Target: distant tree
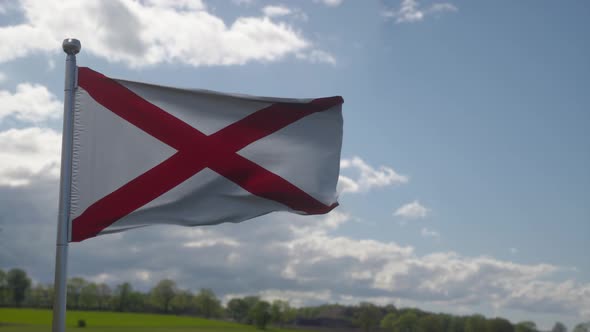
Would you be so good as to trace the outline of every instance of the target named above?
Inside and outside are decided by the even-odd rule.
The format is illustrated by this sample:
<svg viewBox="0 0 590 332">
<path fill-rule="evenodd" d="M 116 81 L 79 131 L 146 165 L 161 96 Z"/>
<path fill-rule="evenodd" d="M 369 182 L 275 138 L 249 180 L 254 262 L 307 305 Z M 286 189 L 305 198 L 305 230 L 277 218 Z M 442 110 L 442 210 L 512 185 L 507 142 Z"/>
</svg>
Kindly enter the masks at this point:
<svg viewBox="0 0 590 332">
<path fill-rule="evenodd" d="M 437 314 L 437 318 L 441 327 L 441 331 L 444 332 L 448 332 L 451 325 L 451 323 L 453 316 L 448 314 L 444 314 L 440 313 L 442 314 Z"/>
<path fill-rule="evenodd" d="M 9 298 L 9 294 L 7 282 L 7 274 L 4 270 L 0 269 L 0 306 L 9 304 L 11 301 Z"/>
<path fill-rule="evenodd" d="M 490 332 L 515 332 L 514 327 L 508 320 L 501 318 L 493 318 L 495 319 L 491 319 L 487 320 L 487 331 Z"/>
<path fill-rule="evenodd" d="M 287 323 L 293 321 L 297 312 L 294 309 L 290 307 L 289 302 L 280 300 L 274 300 L 271 305 L 271 310 L 270 308 L 271 316 L 271 322 L 272 322 L 282 327 Z"/>
<path fill-rule="evenodd" d="M 371 330 L 372 328 L 377 327 L 381 319 L 381 313 L 379 309 L 374 304 L 366 302 L 361 302 L 358 309 L 356 314 L 355 321 L 362 329 L 362 330 L 366 332 Z"/>
<path fill-rule="evenodd" d="M 318 307 L 302 307 L 297 309 L 297 317 L 306 319 L 310 319 L 318 316 Z"/>
<path fill-rule="evenodd" d="M 29 301 L 28 301 L 30 306 L 44 308 L 51 308 L 53 301 L 53 290 L 52 286 L 46 286 L 39 284 L 31 288 L 30 292 Z"/>
<path fill-rule="evenodd" d="M 406 311 L 400 315 L 394 323 L 392 327 L 392 332 L 423 332 L 419 324 L 419 319 L 417 314 L 413 311 Z"/>
<path fill-rule="evenodd" d="M 252 309 L 257 303 L 261 301 L 259 297 L 257 296 L 247 296 L 243 298 L 244 303 L 245 302 L 249 309 Z"/>
<path fill-rule="evenodd" d="M 131 295 L 133 291 L 130 283 L 126 282 L 121 284 L 116 287 L 115 295 L 113 298 L 113 303 L 112 308 L 116 311 L 125 312 L 130 311 L 131 307 Z"/>
<path fill-rule="evenodd" d="M 480 315 L 473 315 L 466 318 L 464 328 L 465 326 L 465 332 L 479 332 L 486 331 L 487 324 L 486 319 L 484 316 Z"/>
<path fill-rule="evenodd" d="M 281 304 L 282 300 L 274 300 L 271 304 L 270 312 L 271 316 L 271 322 L 275 324 L 279 324 L 281 322 L 282 316 Z"/>
<path fill-rule="evenodd" d="M 170 303 L 170 307 L 171 311 L 178 315 L 179 314 L 193 313 L 196 312 L 196 307 L 194 295 L 189 291 L 177 291 L 175 295 L 172 299 Z"/>
<path fill-rule="evenodd" d="M 437 332 L 444 331 L 444 328 L 442 319 L 437 315 L 432 314 L 430 315 L 426 315 L 420 318 L 419 319 L 418 324 L 422 332 Z"/>
<path fill-rule="evenodd" d="M 227 313 L 234 321 L 239 322 L 246 322 L 247 320 L 249 310 L 248 303 L 244 300 L 240 298 L 232 298 L 227 304 Z"/>
<path fill-rule="evenodd" d="M 112 295 L 112 291 L 111 288 L 106 284 L 102 283 L 97 285 L 97 305 L 99 310 L 104 310 L 108 309 L 108 306 Z"/>
<path fill-rule="evenodd" d="M 590 332 L 590 322 L 586 322 L 588 323 L 581 323 L 575 326 L 573 332 Z"/>
<path fill-rule="evenodd" d="M 29 289 L 31 285 L 31 281 L 28 277 L 25 271 L 21 269 L 11 269 L 6 275 L 6 284 L 9 291 L 11 295 L 12 304 L 17 307 L 20 307 L 25 300 L 26 294 Z"/>
<path fill-rule="evenodd" d="M 195 297 L 196 308 L 197 308 L 199 314 L 207 318 L 215 317 L 219 317 L 222 312 L 222 307 L 219 301 L 214 293 L 211 289 L 201 289 L 199 293 Z"/>
<path fill-rule="evenodd" d="M 382 309 L 384 316 L 390 313 L 393 313 L 398 314 L 398 309 L 394 306 L 396 305 L 390 304 L 388 304 Z"/>
<path fill-rule="evenodd" d="M 446 332 L 464 332 L 465 330 L 464 323 L 465 325 L 464 319 L 463 317 L 453 316 L 450 319 Z"/>
<path fill-rule="evenodd" d="M 391 312 L 387 314 L 386 314 L 379 324 L 382 329 L 393 330 L 395 322 L 397 321 L 398 315 L 396 312 Z"/>
<path fill-rule="evenodd" d="M 244 322 L 248 324 L 255 324 L 255 322 L 251 313 L 256 304 L 261 301 L 259 297 L 257 296 L 247 296 L 243 298 L 243 299 L 246 304 L 248 309 L 248 313 L 245 321 Z"/>
<path fill-rule="evenodd" d="M 167 279 L 162 280 L 151 290 L 150 295 L 151 301 L 155 308 L 156 308 L 160 311 L 169 312 L 170 307 L 170 303 L 174 296 L 176 292 L 176 285 L 174 281 Z"/>
<path fill-rule="evenodd" d="M 145 312 L 148 310 L 149 296 L 143 293 L 136 291 L 132 291 L 128 294 L 127 301 L 127 306 L 126 311 L 135 312 Z"/>
<path fill-rule="evenodd" d="M 270 304 L 265 301 L 258 301 L 251 309 L 249 313 L 250 319 L 254 324 L 258 328 L 264 330 L 269 322 L 271 317 L 270 312 Z"/>
<path fill-rule="evenodd" d="M 567 328 L 564 324 L 560 322 L 556 322 L 554 326 L 551 331 L 552 332 L 567 332 Z"/>
<path fill-rule="evenodd" d="M 94 283 L 88 283 L 82 287 L 80 294 L 80 306 L 85 309 L 95 309 L 99 307 L 98 302 L 99 304 L 98 286 Z"/>
<path fill-rule="evenodd" d="M 287 307 L 284 308 L 283 316 L 283 320 L 282 324 L 280 324 L 282 328 L 285 324 L 293 324 L 295 321 L 297 314 L 297 309 L 290 306 L 288 302 L 286 302 L 287 306 Z"/>
<path fill-rule="evenodd" d="M 80 301 L 82 290 L 87 284 L 87 281 L 80 277 L 75 277 L 67 280 L 67 303 L 68 307 L 76 309 L 80 309 Z"/>
<path fill-rule="evenodd" d="M 535 323 L 531 321 L 522 321 L 524 322 L 520 322 L 515 325 L 515 332 L 534 332 L 538 331 Z"/>
</svg>

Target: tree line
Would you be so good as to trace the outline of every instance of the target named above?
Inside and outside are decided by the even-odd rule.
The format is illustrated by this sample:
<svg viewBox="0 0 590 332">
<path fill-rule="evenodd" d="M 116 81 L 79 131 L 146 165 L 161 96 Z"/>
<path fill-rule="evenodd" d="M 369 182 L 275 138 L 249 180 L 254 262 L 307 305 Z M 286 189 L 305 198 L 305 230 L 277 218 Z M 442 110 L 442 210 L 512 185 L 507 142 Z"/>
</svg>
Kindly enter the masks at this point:
<svg viewBox="0 0 590 332">
<path fill-rule="evenodd" d="M 163 279 L 147 292 L 136 291 L 129 282 L 125 282 L 113 288 L 105 283 L 95 283 L 76 276 L 67 281 L 67 308 L 74 310 L 92 310 L 126 312 L 142 312 L 197 316 L 216 319 L 225 319 L 256 326 L 264 330 L 269 324 L 281 326 L 331 327 L 335 328 L 368 331 L 419 332 L 532 332 L 539 331 L 534 322 L 526 321 L 514 324 L 503 318 L 487 318 L 481 315 L 460 316 L 438 313 L 433 313 L 413 308 L 397 308 L 393 305 L 380 306 L 365 302 L 355 305 L 330 304 L 295 308 L 290 305 L 288 301 L 276 300 L 269 302 L 255 296 L 232 298 L 224 306 L 211 289 L 201 289 L 196 294 L 188 290 L 180 289 L 173 280 Z M 34 284 L 23 269 L 13 269 L 6 271 L 0 269 L 0 306 L 44 308 L 52 308 L 54 294 L 52 285 Z M 590 322 L 581 323 L 574 327 L 573 332 L 590 332 Z M 568 332 L 567 326 L 558 321 L 550 332 Z"/>
</svg>

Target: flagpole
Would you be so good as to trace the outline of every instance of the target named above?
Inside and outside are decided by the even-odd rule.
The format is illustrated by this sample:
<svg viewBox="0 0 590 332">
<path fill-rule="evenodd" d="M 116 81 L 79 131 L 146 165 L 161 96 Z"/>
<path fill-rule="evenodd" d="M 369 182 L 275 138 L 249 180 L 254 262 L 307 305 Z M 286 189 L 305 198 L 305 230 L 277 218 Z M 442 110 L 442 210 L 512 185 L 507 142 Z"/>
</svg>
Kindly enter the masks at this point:
<svg viewBox="0 0 590 332">
<path fill-rule="evenodd" d="M 56 250 L 54 288 L 53 323 L 52 332 L 65 332 L 65 325 L 67 290 L 67 267 L 69 235 L 70 231 L 69 219 L 71 192 L 72 143 L 73 141 L 73 124 L 74 96 L 77 85 L 77 77 L 76 54 L 80 52 L 81 46 L 80 42 L 76 39 L 65 39 L 62 44 L 62 48 L 67 55 L 65 65 L 64 111 L 62 137 L 60 188 Z"/>
</svg>

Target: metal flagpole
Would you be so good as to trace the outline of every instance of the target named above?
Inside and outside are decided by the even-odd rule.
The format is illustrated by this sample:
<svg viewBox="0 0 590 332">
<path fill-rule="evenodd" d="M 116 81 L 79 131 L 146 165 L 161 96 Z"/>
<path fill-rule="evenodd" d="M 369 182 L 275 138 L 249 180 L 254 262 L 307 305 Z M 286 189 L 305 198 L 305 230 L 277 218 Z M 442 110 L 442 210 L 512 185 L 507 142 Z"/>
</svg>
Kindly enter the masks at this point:
<svg viewBox="0 0 590 332">
<path fill-rule="evenodd" d="M 69 221 L 71 190 L 71 180 L 73 129 L 74 95 L 77 84 L 77 77 L 76 54 L 80 52 L 81 46 L 80 42 L 76 39 L 65 39 L 62 44 L 62 48 L 66 54 L 64 100 L 64 109 L 61 160 L 60 188 L 56 250 L 54 286 L 53 323 L 52 332 L 65 332 L 65 325 L 67 290 L 67 271 L 68 247 L 70 227 Z"/>
</svg>

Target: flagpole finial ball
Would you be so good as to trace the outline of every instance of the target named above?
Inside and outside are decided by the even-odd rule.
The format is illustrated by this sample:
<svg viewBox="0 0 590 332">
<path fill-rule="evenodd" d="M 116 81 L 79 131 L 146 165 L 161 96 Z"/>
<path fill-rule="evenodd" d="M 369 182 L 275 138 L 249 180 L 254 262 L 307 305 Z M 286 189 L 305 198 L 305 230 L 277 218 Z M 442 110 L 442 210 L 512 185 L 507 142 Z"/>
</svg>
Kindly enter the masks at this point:
<svg viewBox="0 0 590 332">
<path fill-rule="evenodd" d="M 81 48 L 81 44 L 79 40 L 71 38 L 67 38 L 66 40 L 65 38 L 62 44 L 62 47 L 65 53 L 72 55 L 74 55 L 80 52 Z"/>
</svg>

